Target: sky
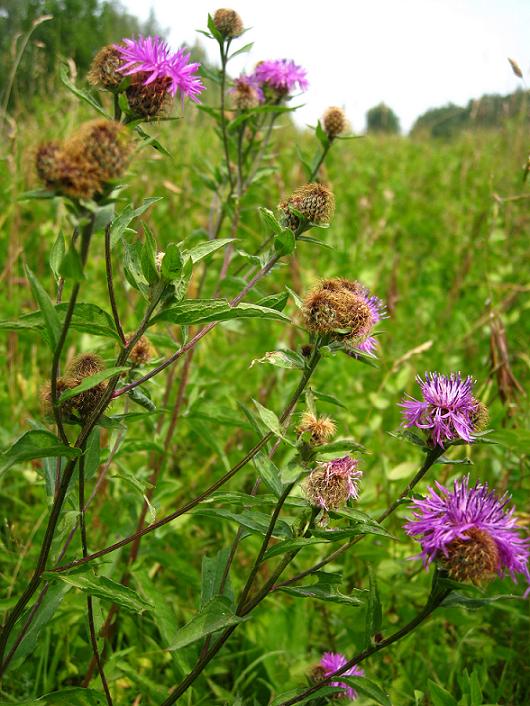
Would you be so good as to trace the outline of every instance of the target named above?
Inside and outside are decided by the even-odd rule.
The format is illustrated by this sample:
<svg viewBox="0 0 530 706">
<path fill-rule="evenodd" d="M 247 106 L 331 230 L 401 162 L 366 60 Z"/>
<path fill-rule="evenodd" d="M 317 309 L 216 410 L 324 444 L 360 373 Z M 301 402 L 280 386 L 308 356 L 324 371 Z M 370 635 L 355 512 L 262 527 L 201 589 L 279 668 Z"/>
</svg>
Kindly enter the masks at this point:
<svg viewBox="0 0 530 706">
<path fill-rule="evenodd" d="M 404 131 L 411 127 L 415 119 L 427 109 L 452 102 L 460 105 L 485 93 L 508 93 L 526 85 L 513 74 L 507 59 L 511 57 L 519 64 L 530 86 L 530 0 L 260 0 L 230 0 L 227 6 L 239 12 L 249 32 L 233 42 L 234 49 L 254 41 L 251 52 L 233 60 L 229 69 L 233 76 L 244 70 L 251 72 L 256 62 L 263 59 L 291 58 L 307 70 L 310 87 L 297 102 L 305 104 L 296 114 L 298 124 L 314 124 L 329 105 L 344 107 L 355 132 L 364 130 L 366 110 L 383 101 L 397 113 Z M 161 27 L 168 29 L 169 44 L 175 49 L 183 43 L 193 44 L 198 37 L 213 61 L 217 56 L 217 44 L 197 34 L 195 29 L 206 29 L 208 12 L 213 13 L 218 6 L 206 0 L 121 0 L 130 12 L 145 20 L 152 8 Z"/>
</svg>

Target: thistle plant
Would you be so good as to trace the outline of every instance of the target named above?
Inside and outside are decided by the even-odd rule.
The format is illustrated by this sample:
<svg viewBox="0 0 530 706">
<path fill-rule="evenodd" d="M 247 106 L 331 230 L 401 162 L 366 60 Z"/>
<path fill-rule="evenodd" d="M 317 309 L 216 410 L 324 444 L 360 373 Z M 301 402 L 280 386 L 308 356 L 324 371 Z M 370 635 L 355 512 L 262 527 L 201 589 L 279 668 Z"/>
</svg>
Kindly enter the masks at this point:
<svg viewBox="0 0 530 706">
<path fill-rule="evenodd" d="M 488 409 L 478 398 L 471 375 L 429 373 L 418 380 L 423 398 L 401 401 L 402 426 L 388 442 L 421 456 L 414 474 L 373 501 L 363 488 L 370 474 L 382 473 L 379 462 L 367 472 L 367 448 L 350 436 L 340 411 L 328 417 L 324 404 L 344 407 L 334 394 L 319 392 L 316 380 L 334 385 L 362 384 L 366 366 L 377 367 L 386 306 L 374 288 L 361 284 L 363 269 L 358 262 L 347 262 L 348 277 L 304 274 L 307 290 L 288 289 L 285 264 L 324 245 L 338 212 L 347 213 L 348 203 L 322 180 L 321 168 L 332 148 L 338 150 L 349 124 L 342 108 L 329 107 L 314 130 L 315 154 L 299 183 L 283 186 L 280 200 L 261 187 L 273 171 L 276 127 L 286 127 L 294 96 L 308 88 L 307 72 L 292 59 L 261 61 L 251 73 L 231 76 L 230 59 L 250 47 L 231 48 L 246 32 L 242 17 L 223 7 L 210 16 L 204 35 L 218 46 L 219 66 L 201 68 L 183 48 L 174 51 L 159 37 L 120 38 L 97 51 L 87 78 L 89 91 L 66 81 L 72 92 L 101 114 L 36 149 L 35 171 L 44 189 L 29 196 L 55 199 L 72 231 L 68 242 L 60 232 L 49 250 L 54 293 L 28 268 L 25 273 L 37 307 L 2 328 L 35 332 L 47 346 L 47 373 L 39 383 L 42 417 L 4 452 L 5 469 L 30 461 L 40 464 L 46 475 L 43 527 L 29 557 L 22 555 L 17 597 L 10 601 L 0 636 L 0 672 L 18 700 L 12 674 L 45 621 L 75 600 L 73 587 L 83 593 L 87 648 L 77 666 L 73 687 L 57 684 L 62 703 L 129 703 L 123 680 L 139 677 L 129 655 L 138 647 L 146 668 L 154 642 L 163 641 L 164 656 L 143 680 L 147 703 L 176 704 L 206 674 L 221 650 L 258 621 L 261 605 L 313 599 L 336 605 L 347 622 L 350 610 L 362 606 L 366 612 L 365 641 L 307 654 L 305 673 L 310 686 L 268 695 L 276 706 L 322 698 L 353 699 L 366 694 L 380 705 L 390 703 L 384 688 L 372 682 L 375 659 L 359 665 L 416 630 L 435 613 L 497 577 L 522 575 L 529 582 L 529 545 L 506 494 L 499 496 L 482 481 L 454 480 L 452 492 L 442 485 L 440 467 L 466 460 L 450 455 L 461 446 L 488 442 Z M 150 133 L 164 122 L 175 130 L 188 119 L 210 120 L 217 143 L 217 162 L 197 177 L 204 190 L 193 200 L 205 227 L 181 239 L 158 228 L 159 197 L 146 197 L 140 205 L 128 197 L 129 168 L 139 169 L 153 147 L 177 171 L 184 166 Z M 423 565 L 434 575 L 421 609 L 403 626 L 383 628 L 376 576 L 355 545 L 371 536 L 381 543 L 419 541 Z M 236 435 L 216 444 L 213 426 L 223 423 L 223 411 L 201 407 L 205 386 L 216 387 L 218 372 L 230 386 L 240 373 L 238 367 L 225 367 L 214 331 L 222 326 L 227 340 L 235 331 L 246 338 L 248 364 L 273 383 L 241 394 Z M 197 567 L 177 565 L 169 597 L 160 586 L 161 561 L 146 571 L 149 546 L 164 555 L 187 543 L 189 527 L 201 541 L 200 606 L 184 602 L 189 579 Z M 276 348 L 251 361 L 252 325 L 273 338 L 268 326 L 275 326 Z M 348 586 L 342 575 L 323 569 L 347 553 L 362 569 Z M 197 463 L 190 446 L 213 446 L 215 460 L 183 477 L 181 462 Z M 91 274 L 105 283 L 105 305 L 91 304 Z M 411 516 L 388 531 L 384 524 L 412 502 Z M 125 501 L 119 483 L 135 488 L 134 502 Z M 338 380 L 331 371 L 340 363 L 348 366 L 346 379 Z M 237 531 L 217 529 L 224 521 L 236 522 Z M 143 459 L 129 464 L 130 449 Z M 389 395 L 388 404 L 398 410 L 398 398 Z M 405 569 L 395 584 L 411 580 Z M 336 640 L 330 630 L 317 641 Z M 261 228 L 258 244 L 248 236 Z M 59 638 L 69 641 L 65 622 Z M 427 476 L 431 485 L 419 495 Z"/>
</svg>

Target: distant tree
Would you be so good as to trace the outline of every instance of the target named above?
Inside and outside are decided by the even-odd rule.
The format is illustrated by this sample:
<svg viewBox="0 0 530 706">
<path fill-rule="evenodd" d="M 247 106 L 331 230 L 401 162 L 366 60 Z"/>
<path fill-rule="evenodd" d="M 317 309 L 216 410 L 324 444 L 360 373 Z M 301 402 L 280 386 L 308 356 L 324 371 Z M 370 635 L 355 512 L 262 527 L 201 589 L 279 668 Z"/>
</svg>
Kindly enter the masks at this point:
<svg viewBox="0 0 530 706">
<path fill-rule="evenodd" d="M 366 115 L 366 128 L 367 132 L 375 132 L 395 134 L 399 133 L 400 131 L 399 119 L 392 109 L 382 102 L 380 104 L 370 109 Z"/>
<path fill-rule="evenodd" d="M 42 90 L 50 91 L 56 79 L 56 68 L 62 59 L 73 59 L 80 74 L 86 72 L 97 49 L 104 45 L 118 41 L 125 36 L 157 33 L 163 35 L 152 13 L 145 24 L 127 12 L 121 4 L 114 0 L 0 0 L 0 61 L 5 70 L 0 73 L 0 97 L 4 91 L 10 69 L 13 64 L 23 35 L 29 30 L 36 19 L 44 15 L 51 15 L 53 19 L 38 26 L 32 35 L 18 68 L 12 97 L 28 97 Z"/>
<path fill-rule="evenodd" d="M 445 106 L 430 109 L 420 116 L 413 125 L 411 132 L 412 135 L 424 135 L 432 137 L 445 138 L 450 138 L 466 126 L 469 118 L 469 113 L 468 109 L 451 103 Z"/>
</svg>

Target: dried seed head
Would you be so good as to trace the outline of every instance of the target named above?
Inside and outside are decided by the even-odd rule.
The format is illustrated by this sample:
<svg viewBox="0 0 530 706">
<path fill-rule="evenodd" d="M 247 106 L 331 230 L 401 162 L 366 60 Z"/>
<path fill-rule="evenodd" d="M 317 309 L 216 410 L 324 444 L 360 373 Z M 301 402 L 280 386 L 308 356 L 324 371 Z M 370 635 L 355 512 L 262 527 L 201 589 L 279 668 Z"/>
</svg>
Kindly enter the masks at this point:
<svg viewBox="0 0 530 706">
<path fill-rule="evenodd" d="M 351 498 L 357 499 L 359 495 L 358 481 L 362 476 L 362 472 L 357 469 L 358 461 L 347 455 L 329 462 L 318 464 L 317 468 L 310 473 L 305 484 L 306 496 L 313 506 L 322 508 L 327 511 L 340 508 Z"/>
<path fill-rule="evenodd" d="M 134 346 L 129 356 L 129 360 L 135 365 L 142 365 L 147 363 L 154 355 L 154 350 L 149 340 L 143 335 Z"/>
<path fill-rule="evenodd" d="M 52 187 L 60 180 L 63 161 L 63 156 L 60 143 L 53 141 L 41 144 L 37 149 L 35 161 L 37 173 L 39 177 L 47 186 Z"/>
<path fill-rule="evenodd" d="M 348 123 L 344 111 L 339 107 L 332 106 L 326 110 L 323 116 L 323 126 L 324 130 L 330 139 L 333 139 L 344 132 L 347 128 Z"/>
<path fill-rule="evenodd" d="M 244 29 L 242 20 L 238 13 L 231 9 L 222 8 L 215 11 L 213 21 L 218 31 L 226 38 L 234 38 L 240 36 Z"/>
<path fill-rule="evenodd" d="M 103 370 L 105 366 L 101 357 L 93 353 L 85 353 L 79 355 L 74 358 L 68 367 L 67 374 L 70 378 L 75 379 L 77 385 L 83 379 L 91 376 Z"/>
<path fill-rule="evenodd" d="M 172 103 L 172 97 L 168 90 L 171 84 L 171 78 L 165 76 L 155 79 L 152 83 L 145 85 L 145 81 L 149 78 L 149 74 L 145 72 L 139 72 L 131 76 L 131 83 L 126 90 L 126 94 L 129 106 L 131 110 L 136 116 L 144 118 L 152 118 L 161 116 L 167 113 Z"/>
<path fill-rule="evenodd" d="M 514 59 L 508 58 L 508 60 L 512 69 L 514 74 L 519 78 L 523 78 L 523 74 L 521 69 L 517 62 Z"/>
<path fill-rule="evenodd" d="M 107 45 L 98 51 L 91 63 L 87 77 L 88 82 L 94 86 L 111 90 L 117 87 L 123 79 L 123 75 L 117 71 L 122 63 L 118 50 L 112 45 Z"/>
<path fill-rule="evenodd" d="M 284 219 L 285 225 L 293 230 L 297 229 L 299 225 L 299 218 L 289 210 L 291 206 L 302 214 L 309 222 L 317 225 L 328 224 L 331 220 L 333 216 L 335 208 L 335 199 L 333 193 L 326 187 L 319 183 L 311 183 L 302 186 L 295 190 L 291 196 L 280 204 L 280 208 L 284 213 Z"/>
<path fill-rule="evenodd" d="M 333 437 L 336 431 L 336 426 L 332 419 L 328 417 L 317 417 L 310 412 L 304 412 L 297 430 L 298 436 L 306 432 L 310 434 L 310 443 L 314 445 L 321 445 Z"/>
<path fill-rule="evenodd" d="M 489 411 L 486 405 L 478 400 L 475 400 L 476 404 L 476 407 L 471 416 L 471 420 L 473 427 L 473 432 L 479 432 L 483 431 L 488 427 L 489 419 Z"/>
<path fill-rule="evenodd" d="M 72 152 L 63 151 L 60 168 L 60 177 L 54 185 L 61 193 L 72 198 L 84 198 L 89 199 L 102 190 L 102 185 L 98 175 L 97 166 L 91 161 L 87 157 L 81 150 L 70 151 Z"/>
<path fill-rule="evenodd" d="M 165 254 L 166 253 L 162 251 L 158 251 L 155 256 L 155 265 L 158 273 L 160 273 L 162 268 L 162 262 L 164 258 Z"/>
<path fill-rule="evenodd" d="M 247 82 L 238 81 L 231 93 L 235 107 L 239 110 L 249 110 L 257 107 L 260 103 L 260 96 L 257 89 L 254 86 Z"/>
<path fill-rule="evenodd" d="M 453 540 L 447 547 L 447 556 L 442 559 L 442 564 L 447 570 L 450 577 L 459 582 L 468 582 L 479 585 L 491 579 L 497 573 L 500 563 L 500 557 L 499 550 L 495 541 L 486 531 L 475 528 L 471 528 L 465 532 L 465 538 Z"/>
<path fill-rule="evenodd" d="M 80 393 L 71 399 L 72 404 L 79 414 L 81 418 L 89 417 L 96 408 L 104 394 L 107 387 L 107 382 L 103 382 L 85 391 Z"/>
<path fill-rule="evenodd" d="M 65 146 L 65 152 L 73 154 L 82 153 L 95 167 L 99 180 L 103 182 L 119 177 L 127 167 L 133 146 L 130 134 L 126 127 L 117 121 L 101 119 L 97 119 L 84 124 Z"/>
<path fill-rule="evenodd" d="M 44 416 L 48 416 L 52 414 L 53 407 L 52 402 L 51 385 L 48 381 L 41 390 L 41 405 Z M 59 398 L 65 391 L 77 386 L 78 382 L 77 380 L 65 377 L 59 377 L 57 380 L 57 398 Z M 63 414 L 67 415 L 71 413 L 73 408 L 72 399 L 70 399 L 61 404 L 61 410 Z"/>
<path fill-rule="evenodd" d="M 364 336 L 369 333 L 373 324 L 373 316 L 369 306 L 363 297 L 343 288 L 332 290 L 322 287 L 318 287 L 309 294 L 304 301 L 303 312 L 305 323 L 310 332 L 324 334 L 336 334 L 336 338 Z"/>
</svg>

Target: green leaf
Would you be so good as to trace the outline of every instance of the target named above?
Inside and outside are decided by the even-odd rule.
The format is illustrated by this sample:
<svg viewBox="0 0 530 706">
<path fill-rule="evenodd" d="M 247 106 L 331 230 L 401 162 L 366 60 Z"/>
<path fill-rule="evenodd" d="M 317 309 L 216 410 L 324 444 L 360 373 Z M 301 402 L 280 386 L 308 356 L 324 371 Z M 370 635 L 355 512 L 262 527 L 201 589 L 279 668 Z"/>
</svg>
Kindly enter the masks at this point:
<svg viewBox="0 0 530 706">
<path fill-rule="evenodd" d="M 324 539 L 331 542 L 339 541 L 360 535 L 373 534 L 383 536 L 391 539 L 395 538 L 382 527 L 376 523 L 370 524 L 358 523 L 346 528 L 338 528 L 326 530 L 322 530 L 316 529 L 312 530 L 312 535 Z"/>
<path fill-rule="evenodd" d="M 285 437 L 282 431 L 280 422 L 276 414 L 262 405 L 256 400 L 252 400 L 257 409 L 259 417 L 264 424 L 271 432 L 291 445 L 294 446 L 292 442 Z"/>
<path fill-rule="evenodd" d="M 371 699 L 376 703 L 382 706 L 392 706 L 392 703 L 386 693 L 375 683 L 365 677 L 354 677 L 350 676 L 346 677 L 341 676 L 340 680 L 354 688 L 358 693 Z"/>
<path fill-rule="evenodd" d="M 143 226 L 145 236 L 140 255 L 140 259 L 143 275 L 150 286 L 158 282 L 159 278 L 158 272 L 156 266 L 156 250 L 157 252 L 156 242 L 148 225 L 144 221 Z"/>
<path fill-rule="evenodd" d="M 250 367 L 257 363 L 265 363 L 273 365 L 277 367 L 288 369 L 296 369 L 303 370 L 305 367 L 305 359 L 299 354 L 293 351 L 287 350 L 280 350 L 268 352 L 261 358 L 255 359 L 250 363 Z"/>
<path fill-rule="evenodd" d="M 112 116 L 108 114 L 92 95 L 85 91 L 76 87 L 68 75 L 68 68 L 66 64 L 63 64 L 60 70 L 60 77 L 63 84 L 75 95 L 82 100 L 87 103 L 95 110 L 106 118 L 111 120 Z"/>
<path fill-rule="evenodd" d="M 50 345 L 52 352 L 56 349 L 61 330 L 61 325 L 57 313 L 49 296 L 30 269 L 26 265 L 25 269 L 30 285 L 34 299 L 39 307 L 43 317 Z"/>
<path fill-rule="evenodd" d="M 159 140 L 145 132 L 145 131 L 140 125 L 136 125 L 134 129 L 139 134 L 143 141 L 145 145 L 151 146 L 165 156 L 173 160 L 173 157 L 169 151 L 159 142 Z"/>
<path fill-rule="evenodd" d="M 231 602 L 227 597 L 221 596 L 217 596 L 211 600 L 186 625 L 179 630 L 175 642 L 168 648 L 171 650 L 178 650 L 203 638 L 222 629 L 238 624 L 248 619 L 251 616 L 241 617 L 235 615 L 232 608 Z"/>
<path fill-rule="evenodd" d="M 280 590 L 296 597 L 311 598 L 327 602 L 336 603 L 352 606 L 360 606 L 362 603 L 358 598 L 341 593 L 338 588 L 342 582 L 342 578 L 340 574 L 336 574 L 323 572 L 315 572 L 314 575 L 317 579 L 316 583 L 303 586 L 285 586 L 280 588 Z M 358 588 L 353 590 L 360 592 Z"/>
<path fill-rule="evenodd" d="M 298 537 L 293 539 L 288 539 L 277 543 L 270 547 L 265 554 L 263 560 L 266 561 L 275 556 L 293 551 L 297 552 L 308 546 L 327 543 L 328 540 L 324 538 L 308 537 Z"/>
<path fill-rule="evenodd" d="M 70 326 L 74 330 L 99 336 L 110 337 L 119 340 L 112 317 L 105 311 L 96 305 L 83 303 L 77 303 L 72 318 Z M 41 311 L 35 311 L 21 316 L 18 320 L 0 322 L 0 329 L 7 330 L 41 330 L 45 328 L 44 318 Z M 54 306 L 59 319 L 62 326 L 68 306 L 67 302 Z"/>
<path fill-rule="evenodd" d="M 147 393 L 142 390 L 141 387 L 137 387 L 128 391 L 128 396 L 135 402 L 144 408 L 150 411 L 156 411 L 156 406 Z"/>
<path fill-rule="evenodd" d="M 254 43 L 252 42 L 245 45 L 231 54 L 228 58 L 228 61 L 232 60 L 232 59 L 241 54 L 249 52 L 251 48 L 252 48 Z"/>
<path fill-rule="evenodd" d="M 280 478 L 280 473 L 277 467 L 269 457 L 260 451 L 253 459 L 257 470 L 261 478 L 270 490 L 279 498 L 283 491 L 283 485 Z"/>
<path fill-rule="evenodd" d="M 289 255 L 293 253 L 296 247 L 296 239 L 292 230 L 288 229 L 283 229 L 282 231 L 274 236 L 274 248 L 277 254 L 281 256 Z"/>
<path fill-rule="evenodd" d="M 149 325 L 161 322 L 168 322 L 183 325 L 187 325 L 217 321 L 222 321 L 239 318 L 259 318 L 273 320 L 289 321 L 289 317 L 280 312 L 253 304 L 240 303 L 237 307 L 233 307 L 225 300 L 211 300 L 189 299 L 163 310 L 151 319 Z"/>
<path fill-rule="evenodd" d="M 433 706 L 458 706 L 456 700 L 442 687 L 429 679 L 428 681 L 429 689 L 429 693 Z"/>
<path fill-rule="evenodd" d="M 266 208 L 260 207 L 259 212 L 262 219 L 266 225 L 268 230 L 272 230 L 274 235 L 279 235 L 283 233 L 285 229 L 283 225 L 279 222 L 274 214 L 271 210 Z"/>
<path fill-rule="evenodd" d="M 189 250 L 183 253 L 190 256 L 194 264 L 198 262 L 214 252 L 224 247 L 228 244 L 236 240 L 231 238 L 229 239 L 217 239 L 201 243 Z"/>
<path fill-rule="evenodd" d="M 212 557 L 204 556 L 202 560 L 201 593 L 201 600 L 200 605 L 201 611 L 213 598 L 222 595 L 228 598 L 233 611 L 233 602 L 234 596 L 228 577 L 225 583 L 224 590 L 221 595 L 221 583 L 230 553 L 230 548 L 223 548 Z"/>
<path fill-rule="evenodd" d="M 63 445 L 59 438 L 50 432 L 43 430 L 32 430 L 25 433 L 7 450 L 0 457 L 0 474 L 2 474 L 15 464 L 24 461 L 43 458 L 58 457 L 75 458 L 81 455 L 81 450 L 76 447 L 71 447 Z"/>
<path fill-rule="evenodd" d="M 137 613 L 141 613 L 145 610 L 151 608 L 151 604 L 140 596 L 137 592 L 130 588 L 112 580 L 104 576 L 98 576 L 94 574 L 86 575 L 80 573 L 52 572 L 46 572 L 43 577 L 49 581 L 55 581 L 59 580 L 86 593 L 111 602 L 130 612 Z"/>
<path fill-rule="evenodd" d="M 311 388 L 314 396 L 318 400 L 346 409 L 346 406 L 336 397 L 332 395 L 320 392 Z"/>
<path fill-rule="evenodd" d="M 165 253 L 163 259 L 162 258 L 161 271 L 162 277 L 170 281 L 178 279 L 181 275 L 184 261 L 178 245 L 174 243 L 169 243 L 166 247 Z"/>
<path fill-rule="evenodd" d="M 256 302 L 258 305 L 278 310 L 279 311 L 283 311 L 289 299 L 289 295 L 287 291 L 285 291 L 278 294 L 275 294 L 264 297 Z"/>
<path fill-rule="evenodd" d="M 217 28 L 215 24 L 212 15 L 208 14 L 207 26 L 213 38 L 217 40 L 219 44 L 224 44 L 224 37 Z"/>
<path fill-rule="evenodd" d="M 365 647 L 369 647 L 372 643 L 373 637 L 380 631 L 382 622 L 382 611 L 376 577 L 373 566 L 368 564 L 369 586 L 369 594 L 366 608 L 365 629 Z"/>
<path fill-rule="evenodd" d="M 59 399 L 60 404 L 74 397 L 80 393 L 90 389 L 94 387 L 102 382 L 123 372 L 128 372 L 130 368 L 123 366 L 119 367 L 114 367 L 106 369 L 83 379 L 81 383 L 75 387 L 67 390 L 63 392 Z"/>
<path fill-rule="evenodd" d="M 45 704 L 45 706 L 106 706 L 107 702 L 105 697 L 102 693 L 89 688 L 73 687 L 68 687 L 58 691 L 47 694 L 41 697 L 37 701 L 38 704 Z"/>
<path fill-rule="evenodd" d="M 131 204 L 128 204 L 120 214 L 112 221 L 110 237 L 111 245 L 112 249 L 123 236 L 132 221 L 133 220 L 143 214 L 149 207 L 163 198 L 164 197 L 151 197 L 144 200 L 138 208 L 134 209 Z"/>
<path fill-rule="evenodd" d="M 233 521 L 248 529 L 252 532 L 264 535 L 267 531 L 270 521 L 270 516 L 257 510 L 249 511 L 245 510 L 240 513 L 236 513 L 226 510 L 218 508 L 200 507 L 193 510 L 191 514 L 206 517 L 214 517 Z M 283 520 L 278 520 L 274 528 L 273 537 L 292 538 L 292 531 L 288 524 Z"/>
<path fill-rule="evenodd" d="M 60 275 L 66 280 L 70 280 L 74 282 L 78 282 L 84 279 L 83 267 L 80 256 L 73 243 L 71 243 L 67 252 L 61 262 L 59 270 Z"/>
<path fill-rule="evenodd" d="M 51 249 L 49 258 L 50 266 L 56 280 L 59 280 L 60 276 L 60 266 L 65 254 L 65 245 L 64 236 L 61 230 L 58 235 Z"/>
<path fill-rule="evenodd" d="M 328 147 L 329 143 L 329 139 L 327 134 L 322 127 L 322 126 L 319 120 L 315 129 L 315 135 L 321 144 L 324 149 Z M 317 155 L 316 159 L 317 161 L 320 159 L 320 155 Z"/>
</svg>

